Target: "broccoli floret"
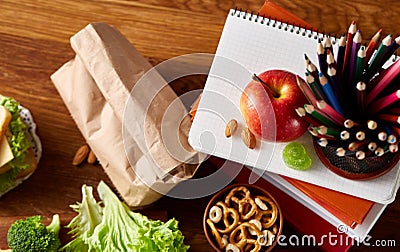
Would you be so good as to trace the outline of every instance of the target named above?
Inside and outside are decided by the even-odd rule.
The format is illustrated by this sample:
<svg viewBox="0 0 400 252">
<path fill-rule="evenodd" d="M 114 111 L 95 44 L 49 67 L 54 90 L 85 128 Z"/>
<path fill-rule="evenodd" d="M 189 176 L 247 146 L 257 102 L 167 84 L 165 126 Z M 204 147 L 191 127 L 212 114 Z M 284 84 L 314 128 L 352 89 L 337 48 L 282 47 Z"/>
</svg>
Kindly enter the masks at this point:
<svg viewBox="0 0 400 252">
<path fill-rule="evenodd" d="M 40 216 L 34 216 L 28 217 L 24 220 L 18 220 L 10 226 L 7 236 L 8 245 L 12 250 L 14 252 L 55 252 L 60 247 L 61 243 L 58 234 L 60 230 L 60 222 L 59 215 L 55 214 L 50 225 L 46 226 L 42 223 L 44 217 Z"/>
</svg>

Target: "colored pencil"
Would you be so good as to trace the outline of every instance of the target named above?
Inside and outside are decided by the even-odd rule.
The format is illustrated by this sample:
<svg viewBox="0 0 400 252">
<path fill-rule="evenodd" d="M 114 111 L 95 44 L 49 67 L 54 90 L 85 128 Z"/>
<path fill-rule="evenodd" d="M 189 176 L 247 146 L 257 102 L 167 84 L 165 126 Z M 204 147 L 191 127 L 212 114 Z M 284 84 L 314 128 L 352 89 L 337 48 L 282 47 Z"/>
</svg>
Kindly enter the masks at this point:
<svg viewBox="0 0 400 252">
<path fill-rule="evenodd" d="M 317 128 L 315 127 L 308 127 L 308 129 L 309 133 L 315 137 L 320 138 L 325 138 L 329 140 L 335 140 L 337 139 L 333 136 L 327 135 L 328 134 L 323 135 L 319 133 Z"/>
<path fill-rule="evenodd" d="M 356 69 L 357 64 L 358 52 L 360 48 L 362 40 L 362 38 L 361 34 L 359 30 L 358 29 L 356 33 L 354 36 L 352 43 L 351 52 L 349 62 L 349 67 L 348 84 L 351 86 L 353 86 L 355 77 Z"/>
<path fill-rule="evenodd" d="M 351 151 L 355 151 L 360 149 L 364 147 L 365 146 L 366 146 L 371 142 L 368 140 L 365 140 L 361 141 L 354 141 L 348 144 L 348 149 Z"/>
<path fill-rule="evenodd" d="M 358 160 L 362 160 L 366 157 L 366 153 L 364 151 L 360 150 L 358 151 L 357 151 L 355 155 Z"/>
<path fill-rule="evenodd" d="M 400 46 L 400 36 L 399 36 L 394 39 L 394 40 L 388 47 L 382 59 L 383 65 L 387 60 L 391 59 L 390 58 L 396 51 Z"/>
<path fill-rule="evenodd" d="M 326 52 L 329 50 L 333 56 L 333 48 L 332 43 L 330 37 L 331 36 L 325 36 L 324 44 L 324 48 Z"/>
<path fill-rule="evenodd" d="M 325 49 L 320 39 L 318 39 L 317 50 L 318 59 L 319 65 L 319 69 L 322 73 L 326 74 L 327 70 L 326 55 Z"/>
<path fill-rule="evenodd" d="M 345 34 L 342 34 L 339 40 L 338 45 L 338 52 L 336 58 L 336 62 L 339 75 L 341 76 L 343 67 L 344 57 L 345 52 L 346 48 L 346 38 Z"/>
<path fill-rule="evenodd" d="M 393 144 L 397 142 L 397 138 L 396 135 L 392 134 L 387 137 L 387 141 L 389 144 Z"/>
<path fill-rule="evenodd" d="M 374 152 L 376 156 L 382 156 L 384 153 L 384 149 L 381 147 L 377 147 L 379 148 L 376 148 L 375 152 Z"/>
<path fill-rule="evenodd" d="M 337 72 L 335 68 L 330 66 L 329 65 L 327 72 L 328 78 L 329 76 L 329 81 L 331 84 L 334 92 L 338 100 L 341 104 L 344 104 L 344 90 L 343 92 L 341 81 L 337 75 Z"/>
<path fill-rule="evenodd" d="M 382 132 L 379 132 L 377 136 L 378 136 L 378 140 L 382 141 L 386 141 L 388 136 L 388 134 L 384 131 L 380 131 Z"/>
<path fill-rule="evenodd" d="M 346 154 L 346 150 L 344 148 L 340 147 L 336 149 L 336 155 L 340 157 L 344 157 Z"/>
<path fill-rule="evenodd" d="M 309 75 L 310 76 L 306 76 L 306 80 L 316 99 L 321 100 L 321 99 L 324 100 L 327 98 L 324 95 L 320 85 L 313 76 Z"/>
<path fill-rule="evenodd" d="M 327 146 L 329 142 L 327 138 L 319 138 L 317 141 L 317 142 L 320 146 L 325 147 Z"/>
<path fill-rule="evenodd" d="M 337 65 L 332 51 L 329 49 L 327 49 L 326 52 L 326 58 L 328 67 L 332 67 L 336 69 L 337 69 Z"/>
<path fill-rule="evenodd" d="M 317 106 L 320 110 L 326 114 L 336 122 L 337 124 L 342 125 L 344 124 L 345 118 L 333 108 L 327 103 L 323 100 L 318 100 L 317 102 Z"/>
<path fill-rule="evenodd" d="M 336 127 L 338 126 L 334 121 L 325 115 L 320 111 L 314 107 L 315 106 L 309 104 L 305 104 L 304 107 L 305 111 L 319 121 L 324 125 L 335 128 Z"/>
<path fill-rule="evenodd" d="M 368 129 L 373 130 L 377 129 L 378 125 L 377 122 L 376 122 L 373 120 L 369 120 L 368 119 L 367 124 Z"/>
<path fill-rule="evenodd" d="M 357 123 L 350 119 L 346 119 L 343 124 L 345 127 L 346 128 L 350 129 L 355 126 L 362 126 L 358 123 Z"/>
<path fill-rule="evenodd" d="M 371 39 L 366 49 L 366 62 L 368 63 L 371 57 L 376 49 L 378 45 L 379 40 L 380 40 L 382 29 L 380 29 Z"/>
<path fill-rule="evenodd" d="M 388 113 L 398 115 L 400 115 L 400 107 L 395 107 L 390 109 L 389 108 Z"/>
<path fill-rule="evenodd" d="M 305 68 L 307 69 L 309 64 L 310 64 L 311 61 L 310 60 L 307 55 L 308 54 L 304 54 L 304 56 Z"/>
<path fill-rule="evenodd" d="M 381 114 L 377 115 L 377 118 L 384 121 L 394 124 L 396 124 L 400 125 L 400 117 L 399 115 L 389 114 Z"/>
<path fill-rule="evenodd" d="M 295 109 L 296 112 L 299 116 L 310 124 L 314 126 L 318 126 L 322 125 L 322 123 L 307 113 L 303 107 L 300 107 Z"/>
<path fill-rule="evenodd" d="M 370 142 L 368 145 L 368 149 L 371 151 L 375 151 L 378 146 L 377 145 L 375 142 Z"/>
<path fill-rule="evenodd" d="M 385 53 L 387 48 L 391 43 L 392 38 L 392 34 L 389 34 L 384 38 L 373 56 L 372 56 L 367 68 L 366 73 L 367 78 L 369 79 L 373 77 L 381 67 L 383 64 L 382 59 Z"/>
<path fill-rule="evenodd" d="M 322 135 L 327 135 L 338 139 L 340 138 L 340 134 L 339 130 L 338 130 L 334 128 L 329 128 L 324 125 L 320 125 L 322 126 L 317 127 L 317 132 Z"/>
<path fill-rule="evenodd" d="M 304 95 L 307 99 L 312 105 L 316 106 L 317 102 L 316 96 L 315 98 L 313 91 L 310 88 L 305 81 L 303 81 L 297 74 L 296 77 L 297 84 Z M 310 76 L 306 76 L 308 77 L 312 77 L 311 74 Z"/>
<path fill-rule="evenodd" d="M 364 115 L 365 111 L 366 103 L 366 85 L 365 83 L 360 81 L 361 82 L 358 82 L 356 86 L 357 92 L 357 108 L 358 112 L 362 115 Z"/>
<path fill-rule="evenodd" d="M 357 82 L 364 80 L 362 79 L 365 66 L 365 61 L 366 55 L 365 46 L 361 46 L 357 54 L 356 71 L 354 81 L 354 83 L 359 83 Z"/>
<path fill-rule="evenodd" d="M 392 145 L 388 145 L 390 146 L 388 147 L 390 152 L 394 153 L 398 152 L 398 144 L 390 144 Z"/>
<path fill-rule="evenodd" d="M 348 140 L 350 137 L 350 132 L 346 131 L 348 130 L 344 130 L 340 132 L 340 138 L 343 140 Z"/>
<path fill-rule="evenodd" d="M 399 74 L 400 72 L 400 60 L 398 60 L 390 66 L 383 74 L 382 72 L 382 76 L 379 81 L 370 91 L 367 96 L 367 100 L 366 100 L 368 104 L 372 102 Z"/>
<path fill-rule="evenodd" d="M 350 60 L 351 50 L 353 38 L 357 30 L 356 22 L 353 20 L 348 30 L 346 42 L 346 45 L 344 57 L 342 72 L 342 76 L 344 76 L 344 78 L 347 78 L 347 74 L 349 62 Z"/>
<path fill-rule="evenodd" d="M 368 110 L 369 114 L 374 114 L 382 110 L 396 102 L 398 102 L 400 99 L 400 89 L 394 92 L 375 101 L 369 104 L 368 105 Z"/>
<path fill-rule="evenodd" d="M 325 76 L 321 73 L 319 73 L 319 78 L 322 89 L 328 100 L 331 106 L 339 113 L 343 115 L 344 115 L 343 109 L 342 108 L 338 100 L 331 84 Z"/>
<path fill-rule="evenodd" d="M 364 140 L 366 136 L 365 132 L 363 131 L 360 131 L 356 132 L 356 139 L 360 141 Z"/>
<path fill-rule="evenodd" d="M 397 139 L 395 134 L 391 128 L 387 124 L 384 128 L 387 134 L 387 138 L 386 140 L 389 144 L 393 144 L 396 143 Z"/>
</svg>

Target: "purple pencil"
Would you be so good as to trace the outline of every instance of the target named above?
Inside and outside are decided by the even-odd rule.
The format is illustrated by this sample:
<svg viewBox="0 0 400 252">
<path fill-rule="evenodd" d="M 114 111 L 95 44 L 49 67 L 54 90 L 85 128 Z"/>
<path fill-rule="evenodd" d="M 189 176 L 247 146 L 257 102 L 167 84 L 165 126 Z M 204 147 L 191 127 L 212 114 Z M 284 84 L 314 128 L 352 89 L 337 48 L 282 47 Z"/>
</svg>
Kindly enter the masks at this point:
<svg viewBox="0 0 400 252">
<path fill-rule="evenodd" d="M 362 39 L 360 31 L 358 30 L 355 35 L 353 39 L 351 50 L 351 54 L 349 62 L 349 68 L 348 83 L 352 88 L 355 84 L 354 81 L 355 77 L 357 61 L 357 56 L 359 49 L 361 45 Z"/>
</svg>

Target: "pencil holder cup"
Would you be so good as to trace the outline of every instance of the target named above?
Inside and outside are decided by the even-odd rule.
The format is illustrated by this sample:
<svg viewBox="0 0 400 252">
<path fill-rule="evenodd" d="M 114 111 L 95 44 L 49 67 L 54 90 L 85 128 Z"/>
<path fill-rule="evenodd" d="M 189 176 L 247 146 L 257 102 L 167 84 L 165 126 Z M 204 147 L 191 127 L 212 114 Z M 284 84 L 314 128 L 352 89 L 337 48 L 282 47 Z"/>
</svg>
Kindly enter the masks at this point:
<svg viewBox="0 0 400 252">
<path fill-rule="evenodd" d="M 395 153 L 388 152 L 381 156 L 372 156 L 365 158 L 362 160 L 357 159 L 355 156 L 345 156 L 341 157 L 337 156 L 336 152 L 336 148 L 331 146 L 321 147 L 314 138 L 314 145 L 317 155 L 323 164 L 330 170 L 338 175 L 349 179 L 356 180 L 361 180 L 372 179 L 383 175 L 388 172 L 398 163 L 400 156 L 399 152 Z"/>
<path fill-rule="evenodd" d="M 400 36 L 394 39 L 390 33 L 379 42 L 381 35 L 381 29 L 373 36 L 367 46 L 362 45 L 361 33 L 354 20 L 350 26 L 347 34 L 342 35 L 338 42 L 337 51 L 333 50 L 331 38 L 326 36 L 317 40 L 317 50 L 319 69 L 306 54 L 305 56 L 306 72 L 306 84 L 297 81 L 299 86 L 309 102 L 302 107 L 297 108 L 296 112 L 310 124 L 309 131 L 313 136 L 316 153 L 323 164 L 332 171 L 341 176 L 351 179 L 369 179 L 383 175 L 399 163 L 400 155 L 399 147 L 400 141 L 400 88 L 399 84 L 400 72 L 400 59 L 396 52 L 400 45 Z"/>
</svg>

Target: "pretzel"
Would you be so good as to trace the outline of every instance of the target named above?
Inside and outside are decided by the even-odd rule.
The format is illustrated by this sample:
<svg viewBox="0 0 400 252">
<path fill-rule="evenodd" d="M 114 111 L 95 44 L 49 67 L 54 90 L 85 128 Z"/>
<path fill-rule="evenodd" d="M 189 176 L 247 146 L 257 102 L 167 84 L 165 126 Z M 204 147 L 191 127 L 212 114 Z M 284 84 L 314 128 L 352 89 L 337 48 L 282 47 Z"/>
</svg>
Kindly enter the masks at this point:
<svg viewBox="0 0 400 252">
<path fill-rule="evenodd" d="M 228 252 L 240 252 L 240 249 L 236 246 L 233 244 L 229 243 L 227 246 L 225 251 Z"/>
<path fill-rule="evenodd" d="M 238 212 L 233 208 L 228 207 L 226 204 L 221 201 L 220 201 L 216 203 L 216 206 L 218 206 L 222 208 L 223 219 L 222 219 L 225 226 L 225 229 L 217 229 L 219 232 L 224 234 L 232 232 L 234 229 L 239 223 L 240 217 Z"/>
<path fill-rule="evenodd" d="M 272 245 L 278 230 L 279 225 L 276 221 L 278 217 L 278 208 L 272 199 L 263 195 L 252 196 L 250 190 L 244 186 L 240 186 L 232 189 L 222 201 L 218 201 L 215 205 L 210 208 L 207 223 L 210 227 L 219 249 L 231 252 L 256 252 L 260 251 L 262 246 L 268 246 Z"/>
<path fill-rule="evenodd" d="M 217 223 L 222 219 L 222 212 L 221 208 L 217 206 L 213 206 L 213 208 L 212 206 L 209 212 L 209 218 L 212 222 Z"/>
<path fill-rule="evenodd" d="M 268 204 L 269 205 L 268 210 L 262 210 L 258 209 L 254 219 L 259 219 L 264 229 L 270 228 L 275 222 L 278 216 L 278 211 L 277 207 L 273 201 L 269 198 L 264 196 L 257 196 L 261 201 Z"/>
<path fill-rule="evenodd" d="M 228 240 L 229 236 L 225 234 L 224 234 L 221 239 L 221 243 L 223 247 L 226 247 L 228 244 Z"/>
<path fill-rule="evenodd" d="M 252 224 L 258 228 L 258 230 L 261 230 L 262 229 L 262 225 L 260 221 L 255 219 L 253 219 L 248 222 L 251 224 Z M 252 235 L 256 235 L 256 232 L 254 230 L 250 229 L 249 232 Z"/>
<path fill-rule="evenodd" d="M 257 238 L 262 235 L 262 232 L 254 225 L 250 223 L 246 222 L 242 223 L 233 230 L 229 237 L 229 242 L 237 247 L 242 251 L 258 252 L 261 248 L 261 245 L 249 234 L 248 230 L 251 230 L 255 232 Z M 249 250 L 249 248 L 250 247 L 253 249 Z"/>
<path fill-rule="evenodd" d="M 257 206 L 255 202 L 251 197 L 250 192 L 247 188 L 243 186 L 239 186 L 232 189 L 226 197 L 225 199 L 225 203 L 226 205 L 231 206 L 236 204 L 238 210 L 241 215 L 241 219 L 243 220 L 247 220 L 251 218 L 256 212 L 257 208 Z"/>
<path fill-rule="evenodd" d="M 262 201 L 259 197 L 256 197 L 254 201 L 255 201 L 256 205 L 262 210 L 268 210 L 268 206 L 263 202 Z"/>
<path fill-rule="evenodd" d="M 213 222 L 209 219 L 206 220 L 208 221 L 206 221 L 210 228 L 219 248 L 222 249 L 225 247 L 224 242 L 223 244 L 222 239 L 219 232 L 217 230 Z"/>
</svg>

